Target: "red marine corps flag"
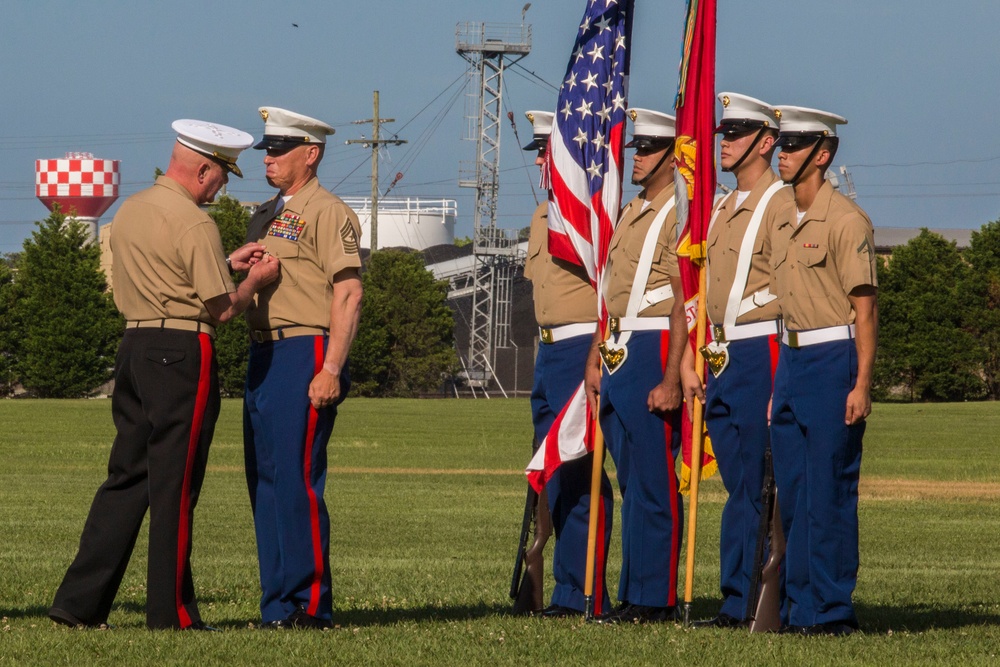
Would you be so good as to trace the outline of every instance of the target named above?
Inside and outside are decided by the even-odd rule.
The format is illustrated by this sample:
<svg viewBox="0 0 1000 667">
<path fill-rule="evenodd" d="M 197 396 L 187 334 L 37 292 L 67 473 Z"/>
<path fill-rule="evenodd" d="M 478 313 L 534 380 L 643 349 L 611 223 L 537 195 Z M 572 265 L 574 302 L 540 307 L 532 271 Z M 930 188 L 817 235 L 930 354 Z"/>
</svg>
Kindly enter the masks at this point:
<svg viewBox="0 0 1000 667">
<path fill-rule="evenodd" d="M 715 92 L 716 0 L 688 0 L 683 52 L 676 104 L 676 141 L 675 146 L 678 222 L 681 229 L 677 249 L 691 344 L 695 350 L 696 370 L 704 383 L 704 362 L 698 351 L 706 342 L 706 241 L 716 186 L 714 158 Z M 683 411 L 681 488 L 689 487 L 688 537 L 684 605 L 684 623 L 689 622 L 693 588 L 694 558 L 699 479 L 716 471 L 715 459 L 703 451 L 704 437 L 702 404 L 695 399 L 692 419 L 688 421 L 687 410 Z"/>
<path fill-rule="evenodd" d="M 598 292 L 610 242 L 619 213 L 621 199 L 633 0 L 587 0 L 587 5 L 559 93 L 554 124 L 548 145 L 544 186 L 549 189 L 548 248 L 553 256 L 584 267 Z M 580 458 L 593 449 L 593 421 L 581 382 L 573 397 L 560 413 L 527 469 L 529 481 L 539 492 L 561 462 Z M 595 317 L 603 324 L 606 314 L 603 302 L 597 299 Z"/>
<path fill-rule="evenodd" d="M 704 365 L 698 351 L 705 343 L 707 329 L 704 303 L 705 283 L 706 241 L 716 187 L 714 158 L 715 90 L 716 0 L 688 0 L 684 43 L 676 105 L 675 175 L 677 188 L 676 199 L 680 232 L 677 251 L 691 344 L 695 352 L 700 376 L 704 382 Z M 702 479 L 711 476 L 717 468 L 709 446 L 702 448 L 703 424 L 700 405 L 696 402 L 694 424 L 685 411 L 682 433 L 681 491 L 689 490 L 693 465 L 692 447 L 703 452 L 700 465 Z"/>
</svg>

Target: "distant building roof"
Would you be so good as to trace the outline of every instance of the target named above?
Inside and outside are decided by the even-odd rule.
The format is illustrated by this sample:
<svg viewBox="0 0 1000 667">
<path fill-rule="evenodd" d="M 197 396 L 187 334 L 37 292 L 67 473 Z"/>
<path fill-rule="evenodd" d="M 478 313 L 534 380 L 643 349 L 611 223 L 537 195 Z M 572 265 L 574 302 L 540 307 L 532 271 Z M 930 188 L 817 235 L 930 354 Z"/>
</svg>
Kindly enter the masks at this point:
<svg viewBox="0 0 1000 667">
<path fill-rule="evenodd" d="M 874 229 L 876 252 L 883 253 L 891 252 L 893 248 L 907 243 L 920 234 L 921 228 L 879 227 Z M 954 241 L 960 249 L 968 247 L 971 241 L 971 235 L 974 230 L 968 229 L 928 229 L 950 241 Z"/>
</svg>

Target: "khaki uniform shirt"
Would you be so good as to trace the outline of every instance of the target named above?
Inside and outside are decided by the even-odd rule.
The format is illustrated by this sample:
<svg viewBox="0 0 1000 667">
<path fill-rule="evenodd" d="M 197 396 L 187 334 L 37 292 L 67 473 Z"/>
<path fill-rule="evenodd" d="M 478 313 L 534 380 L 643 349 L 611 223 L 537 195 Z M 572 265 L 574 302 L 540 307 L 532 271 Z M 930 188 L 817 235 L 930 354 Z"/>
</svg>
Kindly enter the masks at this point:
<svg viewBox="0 0 1000 667">
<path fill-rule="evenodd" d="M 667 187 L 643 210 L 643 192 L 631 201 L 623 210 L 609 247 L 609 253 L 605 274 L 604 293 L 609 317 L 625 317 L 634 279 L 642 280 L 635 273 L 646 235 L 654 219 L 674 194 L 673 187 Z M 658 241 L 645 290 L 647 292 L 669 284 L 671 277 L 679 277 L 679 272 L 676 251 L 677 231 L 676 209 L 667 214 Z M 641 311 L 637 315 L 643 317 L 669 317 L 676 295 Z"/>
<path fill-rule="evenodd" d="M 114 231 L 110 238 L 114 301 L 126 320 L 149 320 L 167 318 L 198 320 L 217 325 L 203 303 L 209 299 L 236 291 L 226 264 L 219 230 L 210 216 L 198 207 L 193 197 L 185 188 L 167 176 L 160 176 L 153 186 L 134 195 L 124 202 L 112 221 Z"/>
<path fill-rule="evenodd" d="M 548 227 L 547 220 L 548 202 L 543 202 L 535 211 L 531 223 L 524 277 L 532 281 L 536 323 L 542 327 L 553 327 L 567 324 L 593 322 L 597 321 L 597 304 L 596 293 L 584 268 L 554 257 L 548 251 Z"/>
<path fill-rule="evenodd" d="M 872 224 L 866 213 L 851 200 L 835 191 L 829 183 L 825 182 L 801 222 L 796 227 L 796 208 L 794 201 L 783 210 L 773 234 L 771 291 L 778 295 L 781 312 L 788 331 L 800 331 L 852 324 L 856 319 L 847 295 L 856 287 L 867 285 L 877 287 L 873 231 Z"/>
<path fill-rule="evenodd" d="M 271 330 L 288 326 L 306 326 L 329 329 L 330 325 L 334 275 L 346 269 L 361 267 L 359 248 L 361 230 L 357 214 L 338 197 L 321 187 L 317 179 L 313 178 L 288 200 L 275 217 L 274 212 L 280 197 L 263 204 L 254 215 L 249 225 L 248 240 L 260 242 L 281 262 L 280 277 L 258 293 L 247 311 L 247 321 L 251 330 Z"/>
<path fill-rule="evenodd" d="M 100 262 L 100 267 L 105 276 L 107 287 L 109 290 L 112 285 L 112 252 L 110 242 L 112 230 L 112 225 L 108 223 L 100 227 L 98 235 L 99 245 L 101 253 Z"/>
<path fill-rule="evenodd" d="M 710 321 L 718 325 L 723 324 L 728 302 L 734 281 L 740 252 L 751 219 L 764 193 L 779 177 L 769 168 L 753 187 L 744 202 L 737 207 L 735 193 L 727 196 L 709 232 L 707 243 L 708 266 L 707 307 Z M 740 299 L 750 297 L 759 291 L 768 289 L 770 283 L 771 229 L 775 227 L 778 214 L 793 198 L 791 186 L 774 192 L 768 204 L 752 247 L 749 276 Z M 742 324 L 775 319 L 779 316 L 779 307 L 776 299 L 765 305 L 748 312 L 737 318 L 737 323 Z"/>
</svg>

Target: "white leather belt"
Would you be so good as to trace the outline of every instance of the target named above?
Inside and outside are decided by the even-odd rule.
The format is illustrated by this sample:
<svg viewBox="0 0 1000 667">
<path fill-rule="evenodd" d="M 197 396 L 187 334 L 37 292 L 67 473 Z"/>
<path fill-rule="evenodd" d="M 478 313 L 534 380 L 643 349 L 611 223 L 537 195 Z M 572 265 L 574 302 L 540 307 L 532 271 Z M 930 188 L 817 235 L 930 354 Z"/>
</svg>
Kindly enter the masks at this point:
<svg viewBox="0 0 1000 667">
<path fill-rule="evenodd" d="M 763 321 L 726 327 L 717 325 L 712 325 L 712 331 L 713 339 L 721 343 L 732 341 L 764 336 L 774 335 L 778 333 L 778 320 L 767 320 Z"/>
<path fill-rule="evenodd" d="M 597 328 L 596 322 L 590 322 L 588 323 L 578 323 L 570 324 L 554 327 L 539 327 L 539 333 L 542 343 L 551 344 L 574 337 L 584 335 L 593 335 Z"/>
<path fill-rule="evenodd" d="M 798 348 L 822 343 L 855 338 L 855 325 L 851 324 L 796 332 L 787 330 L 783 333 L 782 342 L 792 348 Z"/>
<path fill-rule="evenodd" d="M 619 333 L 631 331 L 662 330 L 669 330 L 670 326 L 670 317 L 611 317 L 609 320 L 609 329 L 611 333 Z"/>
</svg>

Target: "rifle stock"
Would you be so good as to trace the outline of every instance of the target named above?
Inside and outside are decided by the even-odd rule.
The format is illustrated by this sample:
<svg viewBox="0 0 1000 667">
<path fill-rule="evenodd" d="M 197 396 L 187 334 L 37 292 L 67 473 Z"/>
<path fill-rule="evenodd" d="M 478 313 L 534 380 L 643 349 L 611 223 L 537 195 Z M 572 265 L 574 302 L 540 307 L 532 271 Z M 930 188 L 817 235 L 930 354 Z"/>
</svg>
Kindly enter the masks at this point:
<svg viewBox="0 0 1000 667">
<path fill-rule="evenodd" d="M 516 559 L 509 594 L 513 602 L 513 614 L 529 614 L 542 610 L 544 585 L 544 548 L 552 531 L 552 523 L 545 488 L 540 495 L 529 484 L 528 487 Z M 539 444 L 536 439 L 533 443 L 533 452 L 537 451 Z M 533 540 L 529 547 L 532 525 L 534 525 Z"/>
<path fill-rule="evenodd" d="M 773 460 L 769 445 L 765 452 L 765 469 L 762 493 L 762 505 L 761 520 L 755 552 L 753 571 L 746 615 L 750 623 L 749 628 L 751 633 L 774 632 L 780 629 L 781 623 L 780 611 L 782 594 L 780 565 L 785 553 L 785 541 L 780 519 L 780 511 L 773 471 Z M 769 544 L 768 560 L 764 563 L 764 554 Z"/>
<path fill-rule="evenodd" d="M 536 494 L 536 501 L 534 511 L 534 526 L 533 541 L 530 547 L 524 552 L 524 574 L 514 600 L 513 610 L 514 614 L 528 614 L 543 610 L 544 574 L 544 548 L 552 531 L 551 515 L 548 506 L 546 489 L 540 494 Z"/>
<path fill-rule="evenodd" d="M 514 568 L 510 586 L 509 595 L 512 600 L 517 600 L 525 557 L 528 547 L 528 542 L 530 535 L 530 529 L 533 522 L 535 506 L 537 502 L 537 494 L 529 483 L 523 516 Z"/>
</svg>

